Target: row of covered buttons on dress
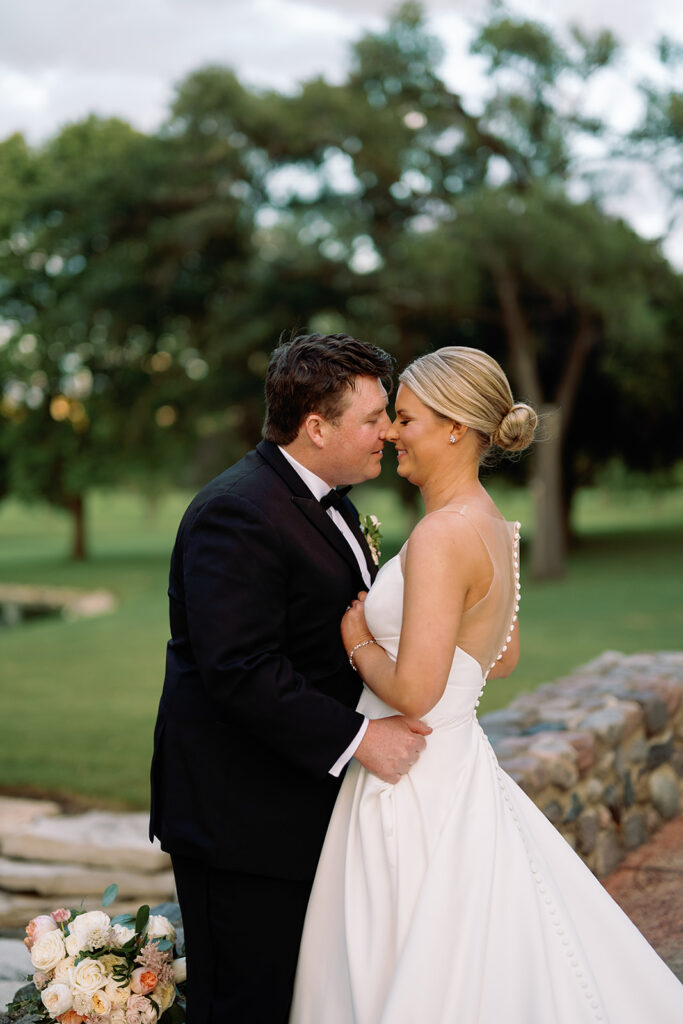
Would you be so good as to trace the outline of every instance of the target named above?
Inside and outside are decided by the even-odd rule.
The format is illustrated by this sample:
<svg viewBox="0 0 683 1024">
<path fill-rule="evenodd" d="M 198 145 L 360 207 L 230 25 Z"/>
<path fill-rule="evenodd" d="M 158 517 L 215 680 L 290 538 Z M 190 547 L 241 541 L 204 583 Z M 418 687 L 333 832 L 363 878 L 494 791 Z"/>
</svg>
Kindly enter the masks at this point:
<svg viewBox="0 0 683 1024">
<path fill-rule="evenodd" d="M 601 1023 L 605 1018 L 598 998 L 591 988 L 589 975 L 572 946 L 571 941 L 563 924 L 558 910 L 531 851 L 527 837 L 524 832 L 506 784 L 506 776 L 499 764 L 490 742 L 479 722 L 480 728 L 496 773 L 498 784 L 511 817 L 519 833 L 540 898 L 547 909 L 552 924 L 579 985 L 593 1013 L 593 1019 Z"/>
<path fill-rule="evenodd" d="M 479 707 L 481 698 L 485 687 L 488 674 L 495 666 L 496 662 L 502 660 L 504 652 L 508 649 L 508 645 L 512 639 L 512 633 L 515 627 L 518 617 L 520 597 L 520 582 L 519 549 L 521 522 L 514 522 L 513 547 L 513 567 L 515 582 L 515 598 L 513 618 L 504 644 L 500 653 L 490 666 L 481 688 L 475 704 L 473 713 L 476 717 L 476 708 Z"/>
</svg>

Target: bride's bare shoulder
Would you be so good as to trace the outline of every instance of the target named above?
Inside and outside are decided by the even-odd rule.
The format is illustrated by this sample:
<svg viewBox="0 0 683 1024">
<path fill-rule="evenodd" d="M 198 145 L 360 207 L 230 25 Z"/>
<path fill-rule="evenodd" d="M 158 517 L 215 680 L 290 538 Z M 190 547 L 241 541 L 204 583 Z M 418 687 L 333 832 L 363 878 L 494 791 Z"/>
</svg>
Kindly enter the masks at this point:
<svg viewBox="0 0 683 1024">
<path fill-rule="evenodd" d="M 466 516 L 456 508 L 436 510 L 424 516 L 414 528 L 408 540 L 406 553 L 408 559 L 431 563 L 435 560 L 455 558 L 461 563 L 463 556 L 472 550 L 474 540 L 477 536 L 476 530 Z"/>
</svg>

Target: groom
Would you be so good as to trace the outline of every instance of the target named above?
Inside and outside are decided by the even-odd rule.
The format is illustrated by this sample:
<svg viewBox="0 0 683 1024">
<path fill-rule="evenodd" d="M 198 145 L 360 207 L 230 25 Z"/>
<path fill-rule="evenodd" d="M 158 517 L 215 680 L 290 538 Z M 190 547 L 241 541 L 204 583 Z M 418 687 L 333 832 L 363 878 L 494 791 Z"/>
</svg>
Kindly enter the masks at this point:
<svg viewBox="0 0 683 1024">
<path fill-rule="evenodd" d="M 306 903 L 343 768 L 353 756 L 384 781 L 393 782 L 408 771 L 425 745 L 426 725 L 397 716 L 369 722 L 354 710 L 362 686 L 342 647 L 339 626 L 344 611 L 359 590 L 368 588 L 376 571 L 350 501 L 333 488 L 378 477 L 388 420 L 385 405 L 393 359 L 379 348 L 344 335 L 304 335 L 275 349 L 267 371 L 264 442 L 211 482 L 193 500 L 182 519 L 172 557 L 169 589 L 171 629 L 164 686 L 155 733 L 150 833 L 171 853 L 184 926 L 188 964 L 188 1024 L 286 1024 Z"/>
</svg>

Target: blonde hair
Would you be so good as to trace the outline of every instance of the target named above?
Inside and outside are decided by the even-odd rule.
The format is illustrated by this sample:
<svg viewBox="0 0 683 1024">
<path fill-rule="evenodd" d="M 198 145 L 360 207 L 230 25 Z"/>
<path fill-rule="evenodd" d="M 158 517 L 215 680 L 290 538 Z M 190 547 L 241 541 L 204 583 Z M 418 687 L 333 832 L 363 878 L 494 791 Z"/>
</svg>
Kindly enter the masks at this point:
<svg viewBox="0 0 683 1024">
<path fill-rule="evenodd" d="M 479 435 L 482 456 L 494 445 L 506 451 L 521 451 L 532 443 L 537 423 L 537 414 L 527 403 L 515 403 L 507 378 L 497 361 L 481 350 L 458 346 L 448 346 L 418 358 L 405 368 L 399 378 L 421 401 L 437 414 L 469 427 Z"/>
</svg>

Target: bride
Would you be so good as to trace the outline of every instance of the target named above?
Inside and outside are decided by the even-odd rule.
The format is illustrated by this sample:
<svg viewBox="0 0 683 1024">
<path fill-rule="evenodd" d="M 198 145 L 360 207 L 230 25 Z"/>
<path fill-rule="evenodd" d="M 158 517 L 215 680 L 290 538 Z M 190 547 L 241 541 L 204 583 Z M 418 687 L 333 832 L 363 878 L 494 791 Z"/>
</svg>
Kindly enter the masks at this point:
<svg viewBox="0 0 683 1024">
<path fill-rule="evenodd" d="M 555 829 L 498 764 L 475 711 L 487 678 L 508 674 L 518 662 L 519 524 L 506 522 L 477 478 L 481 461 L 492 446 L 519 451 L 532 441 L 537 416 L 529 406 L 513 401 L 508 381 L 497 363 L 482 351 L 452 346 L 417 359 L 402 374 L 396 400 L 396 419 L 386 438 L 396 444 L 399 474 L 420 488 L 427 512 L 398 556 L 384 564 L 366 600 L 362 593 L 342 620 L 342 635 L 349 657 L 366 684 L 358 709 L 372 719 L 396 713 L 422 718 L 434 729 L 417 764 L 394 785 L 380 781 L 353 759 L 345 777 L 328 830 L 308 909 L 289 1024 L 675 1024 L 683 1020 L 683 987 Z"/>
</svg>

